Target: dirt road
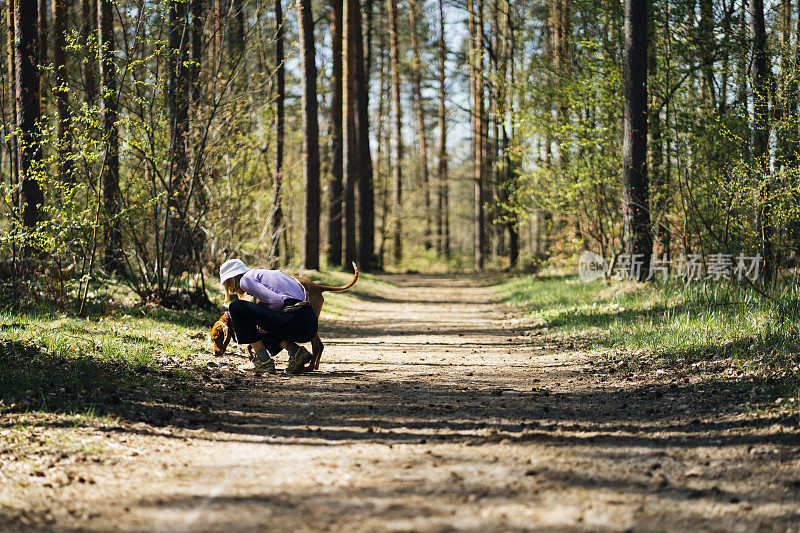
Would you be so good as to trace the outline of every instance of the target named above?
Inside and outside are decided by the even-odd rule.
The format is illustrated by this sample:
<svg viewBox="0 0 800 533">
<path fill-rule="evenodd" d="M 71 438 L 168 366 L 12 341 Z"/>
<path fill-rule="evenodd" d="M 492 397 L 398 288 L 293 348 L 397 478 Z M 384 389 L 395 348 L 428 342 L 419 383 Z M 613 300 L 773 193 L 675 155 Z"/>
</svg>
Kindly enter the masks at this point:
<svg viewBox="0 0 800 533">
<path fill-rule="evenodd" d="M 690 374 L 660 370 L 632 373 L 592 362 L 579 341 L 526 331 L 496 299 L 491 286 L 468 279 L 428 276 L 394 276 L 395 287 L 359 303 L 342 318 L 323 321 L 322 336 L 327 345 L 320 371 L 308 376 L 254 378 L 222 370 L 209 379 L 208 394 L 195 409 L 184 407 L 170 425 L 139 424 L 93 431 L 110 450 L 102 462 L 85 462 L 63 469 L 67 482 L 23 488 L 16 496 L 30 506 L 26 519 L 6 525 L 6 529 L 42 528 L 63 531 L 464 531 L 614 531 L 625 530 L 800 531 L 800 431 L 796 418 L 760 413 L 740 414 L 753 386 L 703 380 Z"/>
</svg>

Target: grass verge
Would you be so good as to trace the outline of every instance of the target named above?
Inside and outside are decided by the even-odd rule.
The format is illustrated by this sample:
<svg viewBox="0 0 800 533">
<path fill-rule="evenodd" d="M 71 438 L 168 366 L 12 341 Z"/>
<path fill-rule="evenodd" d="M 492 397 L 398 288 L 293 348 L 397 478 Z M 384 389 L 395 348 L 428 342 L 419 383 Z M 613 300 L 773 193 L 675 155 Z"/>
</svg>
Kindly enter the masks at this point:
<svg viewBox="0 0 800 533">
<path fill-rule="evenodd" d="M 0 413 L 32 411 L 81 415 L 111 415 L 137 418 L 143 404 L 156 404 L 201 394 L 203 381 L 200 375 L 212 353 L 207 330 L 219 316 L 218 312 L 198 310 L 172 310 L 150 305 L 134 305 L 127 299 L 90 306 L 91 312 L 89 318 L 80 318 L 58 309 L 53 304 L 43 304 L 16 312 L 0 311 Z M 389 284 L 374 276 L 362 273 L 356 286 L 346 293 L 327 293 L 322 318 L 339 316 L 355 299 L 384 290 Z M 325 284 L 344 285 L 353 277 L 351 273 L 335 271 L 317 271 L 304 274 Z M 104 288 L 104 294 L 126 294 L 124 290 L 110 286 Z M 223 294 L 212 286 L 212 299 L 222 305 Z"/>
<path fill-rule="evenodd" d="M 748 287 L 725 283 L 691 284 L 676 282 L 650 284 L 607 280 L 583 283 L 576 277 L 538 277 L 530 274 L 507 281 L 498 287 L 504 299 L 521 310 L 527 323 L 537 329 L 580 339 L 594 348 L 610 348 L 614 357 L 635 365 L 645 356 L 680 363 L 711 362 L 729 374 L 756 374 L 785 382 L 792 391 L 785 400 L 795 405 L 798 400 L 797 382 L 800 374 L 800 288 L 791 283 L 775 289 L 776 298 L 772 301 L 764 299 Z"/>
</svg>

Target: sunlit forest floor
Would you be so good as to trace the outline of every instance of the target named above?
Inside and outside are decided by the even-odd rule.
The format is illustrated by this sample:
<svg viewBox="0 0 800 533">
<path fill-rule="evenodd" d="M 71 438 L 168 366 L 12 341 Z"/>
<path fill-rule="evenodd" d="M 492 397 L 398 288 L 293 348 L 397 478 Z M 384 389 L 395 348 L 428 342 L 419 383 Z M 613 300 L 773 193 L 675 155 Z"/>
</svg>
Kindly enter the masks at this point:
<svg viewBox="0 0 800 533">
<path fill-rule="evenodd" d="M 396 274 L 363 277 L 353 292 L 326 296 L 320 335 L 326 346 L 319 373 L 296 376 L 255 376 L 235 370 L 247 358 L 238 346 L 221 359 L 212 357 L 207 332 L 217 313 L 99 303 L 89 320 L 42 308 L 0 315 L 0 530 L 252 530 L 275 529 L 357 531 L 508 530 L 791 530 L 800 521 L 800 419 L 797 407 L 797 315 L 792 304 L 766 304 L 746 291 L 722 286 L 650 286 L 601 281 L 585 285 L 570 277 L 522 277 L 509 280 L 497 276 Z M 350 274 L 325 272 L 317 276 L 328 283 L 345 283 Z"/>
</svg>

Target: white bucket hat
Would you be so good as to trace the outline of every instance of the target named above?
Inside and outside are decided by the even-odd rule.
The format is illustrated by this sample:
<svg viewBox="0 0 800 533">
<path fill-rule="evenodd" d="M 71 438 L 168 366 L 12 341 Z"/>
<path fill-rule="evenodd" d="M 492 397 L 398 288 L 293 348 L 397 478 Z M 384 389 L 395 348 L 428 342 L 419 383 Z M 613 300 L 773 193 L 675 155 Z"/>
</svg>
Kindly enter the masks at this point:
<svg viewBox="0 0 800 533">
<path fill-rule="evenodd" d="M 249 269 L 244 263 L 244 262 L 238 259 L 231 259 L 224 262 L 220 267 L 220 284 L 224 283 L 225 281 L 238 275 L 246 273 Z"/>
</svg>

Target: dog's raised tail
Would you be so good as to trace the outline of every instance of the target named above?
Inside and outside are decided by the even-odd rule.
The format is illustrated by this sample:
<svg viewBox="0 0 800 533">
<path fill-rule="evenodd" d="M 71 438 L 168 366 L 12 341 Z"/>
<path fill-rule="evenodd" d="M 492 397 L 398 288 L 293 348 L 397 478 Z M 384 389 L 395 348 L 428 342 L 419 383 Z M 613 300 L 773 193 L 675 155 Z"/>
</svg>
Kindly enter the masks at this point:
<svg viewBox="0 0 800 533">
<path fill-rule="evenodd" d="M 354 268 L 354 276 L 352 280 L 346 285 L 342 286 L 332 286 L 317 284 L 321 292 L 342 292 L 347 290 L 353 286 L 357 282 L 359 275 L 359 270 L 354 261 L 352 264 Z"/>
</svg>

